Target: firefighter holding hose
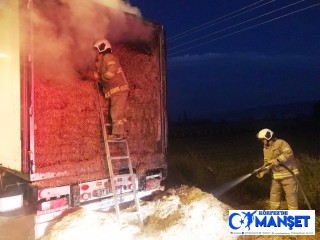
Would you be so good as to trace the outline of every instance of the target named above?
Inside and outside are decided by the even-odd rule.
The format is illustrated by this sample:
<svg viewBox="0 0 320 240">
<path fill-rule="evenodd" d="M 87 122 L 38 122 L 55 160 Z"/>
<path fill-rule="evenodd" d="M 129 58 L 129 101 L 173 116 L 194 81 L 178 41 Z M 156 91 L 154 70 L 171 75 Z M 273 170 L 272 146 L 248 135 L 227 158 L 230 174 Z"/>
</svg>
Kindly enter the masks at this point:
<svg viewBox="0 0 320 240">
<path fill-rule="evenodd" d="M 271 171 L 272 175 L 272 181 L 270 193 L 270 209 L 279 209 L 280 207 L 282 192 L 284 190 L 287 203 L 288 207 L 288 210 L 298 210 L 298 183 L 296 177 L 293 175 L 298 175 L 299 173 L 295 160 L 293 152 L 289 144 L 285 141 L 281 139 L 277 139 L 274 135 L 273 131 L 269 129 L 263 129 L 257 134 L 257 138 L 263 143 L 264 166 L 266 166 L 265 170 L 258 173 L 256 177 L 261 178 L 268 172 Z"/>
<path fill-rule="evenodd" d="M 112 121 L 112 135 L 108 135 L 108 139 L 124 139 L 126 134 L 125 125 L 126 120 L 125 115 L 125 109 L 127 104 L 127 100 L 129 91 L 128 83 L 124 73 L 117 57 L 113 54 L 110 42 L 106 39 L 95 41 L 94 46 L 97 51 L 97 60 L 96 65 L 97 71 L 95 74 L 95 79 L 100 79 L 102 84 L 105 98 L 110 99 L 110 113 Z"/>
</svg>

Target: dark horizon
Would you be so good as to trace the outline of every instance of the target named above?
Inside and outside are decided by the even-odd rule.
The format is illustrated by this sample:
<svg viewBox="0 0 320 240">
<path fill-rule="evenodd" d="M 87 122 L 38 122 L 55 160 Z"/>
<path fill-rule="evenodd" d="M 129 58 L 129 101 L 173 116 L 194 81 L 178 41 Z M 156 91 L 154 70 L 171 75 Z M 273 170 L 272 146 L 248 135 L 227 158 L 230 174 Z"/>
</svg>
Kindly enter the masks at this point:
<svg viewBox="0 0 320 240">
<path fill-rule="evenodd" d="M 251 107 L 239 109 L 233 111 L 217 112 L 214 109 L 206 114 L 202 115 L 193 116 L 189 114 L 188 110 L 184 110 L 180 113 L 176 113 L 174 118 L 169 114 L 169 122 L 182 122 L 213 121 L 211 122 L 220 121 L 239 121 L 251 119 L 255 119 L 255 120 L 271 118 L 278 119 L 310 118 L 314 117 L 316 113 L 315 105 L 320 103 L 320 99 L 315 101 L 306 101 L 290 103 L 285 104 L 263 105 L 255 107 Z"/>
</svg>

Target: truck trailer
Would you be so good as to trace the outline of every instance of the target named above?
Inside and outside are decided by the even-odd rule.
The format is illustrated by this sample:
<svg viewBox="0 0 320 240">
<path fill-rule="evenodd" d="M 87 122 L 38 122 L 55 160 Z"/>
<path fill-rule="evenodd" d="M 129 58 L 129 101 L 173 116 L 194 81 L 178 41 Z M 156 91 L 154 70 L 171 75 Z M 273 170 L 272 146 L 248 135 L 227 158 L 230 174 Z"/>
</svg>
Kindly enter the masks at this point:
<svg viewBox="0 0 320 240">
<path fill-rule="evenodd" d="M 11 0 L 0 3 L 0 27 L 1 31 L 0 46 L 0 161 L 1 182 L 0 199 L 0 213 L 14 210 L 27 204 L 35 209 L 35 223 L 39 224 L 56 219 L 68 209 L 95 202 L 101 207 L 108 207 L 114 204 L 106 158 L 106 152 L 100 118 L 101 101 L 104 108 L 108 108 L 110 103 L 103 96 L 99 85 L 78 73 L 94 68 L 94 57 L 93 42 L 100 38 L 108 38 L 112 45 L 112 50 L 119 58 L 130 88 L 126 113 L 127 140 L 136 178 L 135 183 L 131 179 L 128 168 L 122 163 L 115 166 L 117 191 L 124 192 L 132 189 L 132 184 L 136 184 L 140 197 L 148 195 L 159 188 L 167 173 L 167 135 L 165 42 L 163 26 L 159 23 L 148 20 L 134 14 L 105 6 L 97 1 L 75 1 L 54 0 L 50 1 L 32 0 Z M 119 202 L 132 201 L 131 197 L 120 197 Z"/>
</svg>

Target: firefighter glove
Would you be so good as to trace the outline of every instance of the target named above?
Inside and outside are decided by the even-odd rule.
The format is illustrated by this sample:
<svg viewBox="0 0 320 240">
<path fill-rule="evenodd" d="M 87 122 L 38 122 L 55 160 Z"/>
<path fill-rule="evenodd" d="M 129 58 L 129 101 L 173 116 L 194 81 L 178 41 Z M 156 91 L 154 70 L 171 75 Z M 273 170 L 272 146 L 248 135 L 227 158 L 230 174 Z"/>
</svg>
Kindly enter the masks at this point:
<svg viewBox="0 0 320 240">
<path fill-rule="evenodd" d="M 266 172 L 262 171 L 256 175 L 257 178 L 261 178 L 266 174 L 264 173 Z"/>
</svg>

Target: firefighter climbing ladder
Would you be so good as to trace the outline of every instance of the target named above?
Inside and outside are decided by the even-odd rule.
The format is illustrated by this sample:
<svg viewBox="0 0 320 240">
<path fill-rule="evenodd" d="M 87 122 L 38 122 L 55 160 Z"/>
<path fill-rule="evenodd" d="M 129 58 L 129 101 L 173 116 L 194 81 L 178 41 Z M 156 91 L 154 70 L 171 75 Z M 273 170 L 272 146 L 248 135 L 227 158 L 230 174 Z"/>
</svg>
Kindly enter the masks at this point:
<svg viewBox="0 0 320 240">
<path fill-rule="evenodd" d="M 120 226 L 121 224 L 120 210 L 119 203 L 119 198 L 124 196 L 133 195 L 135 204 L 136 211 L 140 224 L 143 224 L 143 221 L 140 206 L 138 195 L 138 192 L 136 184 L 135 175 L 133 171 L 132 163 L 129 150 L 128 143 L 126 139 L 118 140 L 108 140 L 107 128 L 109 125 L 106 120 L 104 114 L 108 109 L 102 107 L 100 93 L 98 92 L 99 97 L 100 111 L 100 117 L 103 135 L 105 149 L 108 169 L 110 178 L 111 186 L 114 199 L 114 205 Z M 129 174 L 131 178 L 132 186 L 132 191 L 124 193 L 118 193 L 116 187 L 116 179 L 117 175 L 115 175 L 113 171 L 113 167 L 112 163 L 121 160 L 126 160 L 129 170 Z M 120 146 L 121 144 L 125 146 L 125 154 L 121 156 L 111 156 L 110 145 L 112 144 Z"/>
</svg>

